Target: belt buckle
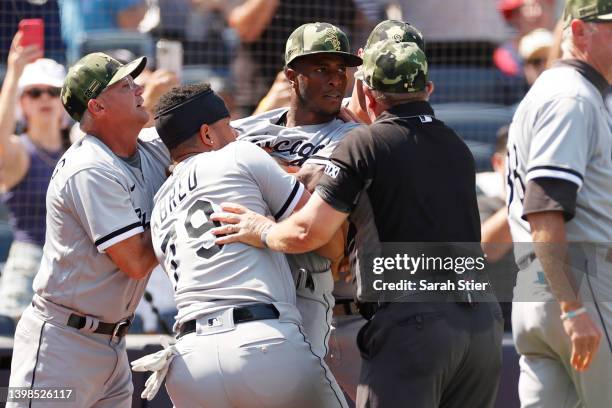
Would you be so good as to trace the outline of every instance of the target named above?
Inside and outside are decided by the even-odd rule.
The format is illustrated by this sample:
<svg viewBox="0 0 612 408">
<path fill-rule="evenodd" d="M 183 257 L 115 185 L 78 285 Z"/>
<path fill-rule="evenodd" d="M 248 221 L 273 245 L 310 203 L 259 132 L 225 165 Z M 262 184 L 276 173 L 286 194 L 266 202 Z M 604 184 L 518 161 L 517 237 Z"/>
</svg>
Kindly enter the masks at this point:
<svg viewBox="0 0 612 408">
<path fill-rule="evenodd" d="M 114 328 L 113 331 L 111 338 L 117 337 L 120 338 L 126 335 L 128 331 L 132 324 L 131 320 L 127 319 L 117 323 Z"/>
</svg>

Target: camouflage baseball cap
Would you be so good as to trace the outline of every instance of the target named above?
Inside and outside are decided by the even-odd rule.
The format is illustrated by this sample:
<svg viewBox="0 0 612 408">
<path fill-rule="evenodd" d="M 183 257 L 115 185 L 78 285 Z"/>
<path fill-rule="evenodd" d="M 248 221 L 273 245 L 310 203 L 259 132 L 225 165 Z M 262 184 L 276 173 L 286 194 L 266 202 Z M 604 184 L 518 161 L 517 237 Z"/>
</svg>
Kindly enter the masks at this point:
<svg viewBox="0 0 612 408">
<path fill-rule="evenodd" d="M 397 20 L 384 20 L 375 27 L 370 34 L 365 45 L 366 50 L 378 42 L 392 39 L 398 42 L 414 42 L 421 50 L 425 52 L 425 44 L 422 33 L 413 26 L 405 22 Z"/>
<path fill-rule="evenodd" d="M 426 57 L 423 51 L 414 42 L 397 42 L 393 39 L 378 42 L 364 52 L 363 64 L 355 74 L 355 78 L 362 80 L 368 87 L 385 93 L 401 93 L 418 92 L 425 89 L 428 75 L 428 67 Z"/>
<path fill-rule="evenodd" d="M 565 5 L 564 16 L 564 26 L 568 27 L 573 19 L 580 19 L 587 22 L 602 21 L 612 21 L 612 0 L 567 0 Z"/>
<path fill-rule="evenodd" d="M 348 66 L 358 66 L 362 64 L 362 59 L 350 52 L 350 46 L 346 34 L 337 27 L 331 24 L 318 22 L 305 24 L 297 28 L 289 37 L 286 44 L 285 59 L 286 66 L 299 57 L 315 54 L 336 54 L 344 57 Z"/>
<path fill-rule="evenodd" d="M 129 75 L 134 78 L 138 76 L 146 66 L 146 57 L 141 57 L 129 63 L 124 65 L 111 57 L 103 53 L 98 52 L 86 55 L 70 68 L 66 77 L 62 88 L 61 95 L 63 105 L 66 110 L 74 120 L 80 121 L 83 114 L 87 108 L 88 101 L 97 97 L 103 90 L 119 81 Z"/>
</svg>

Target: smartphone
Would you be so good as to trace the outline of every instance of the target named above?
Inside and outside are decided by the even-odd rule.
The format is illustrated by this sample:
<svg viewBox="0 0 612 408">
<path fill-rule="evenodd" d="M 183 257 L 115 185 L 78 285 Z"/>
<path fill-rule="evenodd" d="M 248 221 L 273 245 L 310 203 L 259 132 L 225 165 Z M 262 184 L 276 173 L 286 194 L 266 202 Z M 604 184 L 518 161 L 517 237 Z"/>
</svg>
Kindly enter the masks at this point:
<svg viewBox="0 0 612 408">
<path fill-rule="evenodd" d="M 173 72 L 180 77 L 182 72 L 183 58 L 183 48 L 181 42 L 161 39 L 156 43 L 156 69 L 164 69 Z"/>
<path fill-rule="evenodd" d="M 19 22 L 19 31 L 22 32 L 22 36 L 20 44 L 21 46 L 38 45 L 44 53 L 44 23 L 43 19 L 24 19 Z"/>
</svg>

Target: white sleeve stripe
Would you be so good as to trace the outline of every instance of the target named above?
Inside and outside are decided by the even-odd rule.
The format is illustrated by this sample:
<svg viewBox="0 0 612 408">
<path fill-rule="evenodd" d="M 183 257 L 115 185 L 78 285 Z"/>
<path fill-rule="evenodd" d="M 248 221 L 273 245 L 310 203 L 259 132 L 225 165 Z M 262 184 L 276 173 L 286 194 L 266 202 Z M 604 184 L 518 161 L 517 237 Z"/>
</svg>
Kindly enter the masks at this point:
<svg viewBox="0 0 612 408">
<path fill-rule="evenodd" d="M 107 239 L 102 242 L 96 244 L 97 249 L 100 253 L 104 253 L 106 249 L 115 244 L 133 236 L 145 231 L 142 225 L 138 224 L 132 228 L 111 237 Z"/>
<path fill-rule="evenodd" d="M 275 220 L 279 221 L 289 216 L 293 211 L 295 207 L 299 201 L 304 192 L 305 188 L 303 184 L 296 179 L 296 184 L 293 189 L 281 211 L 275 215 Z"/>
<path fill-rule="evenodd" d="M 569 181 L 575 184 L 580 188 L 582 185 L 582 179 L 575 175 L 566 171 L 559 170 L 553 169 L 535 169 L 531 170 L 527 173 L 526 182 L 538 178 L 555 178 L 564 180 Z"/>
<path fill-rule="evenodd" d="M 540 166 L 535 166 L 528 169 L 527 172 L 528 173 L 535 170 L 550 170 L 564 172 L 574 175 L 582 180 L 583 180 L 583 175 L 579 172 L 570 168 L 548 165 L 542 165 Z"/>
</svg>

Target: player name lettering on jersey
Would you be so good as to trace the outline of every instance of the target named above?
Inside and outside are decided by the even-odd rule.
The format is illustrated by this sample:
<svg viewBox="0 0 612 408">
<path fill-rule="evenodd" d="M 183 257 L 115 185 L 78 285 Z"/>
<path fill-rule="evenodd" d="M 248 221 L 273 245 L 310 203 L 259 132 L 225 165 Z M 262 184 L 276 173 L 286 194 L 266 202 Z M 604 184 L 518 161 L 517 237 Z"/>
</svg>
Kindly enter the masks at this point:
<svg viewBox="0 0 612 408">
<path fill-rule="evenodd" d="M 181 202 L 188 196 L 188 194 L 197 188 L 197 168 L 195 165 L 188 174 L 187 172 L 186 177 L 180 178 L 169 194 L 163 198 L 163 203 L 160 208 L 160 218 L 163 223 L 167 217 L 177 206 Z"/>
<path fill-rule="evenodd" d="M 264 149 L 275 158 L 283 161 L 287 164 L 301 166 L 305 164 L 312 164 L 325 165 L 337 145 L 348 131 L 358 126 L 358 123 L 345 122 L 337 118 L 325 123 L 288 127 L 281 125 L 283 116 L 287 115 L 288 108 L 280 108 L 253 116 L 233 121 L 232 125 L 239 134 L 238 139 L 250 142 Z"/>
<path fill-rule="evenodd" d="M 293 141 L 284 139 L 286 140 L 281 140 L 274 143 L 274 140 L 261 141 L 259 142 L 254 142 L 261 147 L 271 149 L 271 154 L 276 157 L 287 160 L 290 159 L 289 164 L 301 166 L 307 159 L 326 147 L 326 144 L 315 145 L 311 143 L 300 140 Z"/>
</svg>

